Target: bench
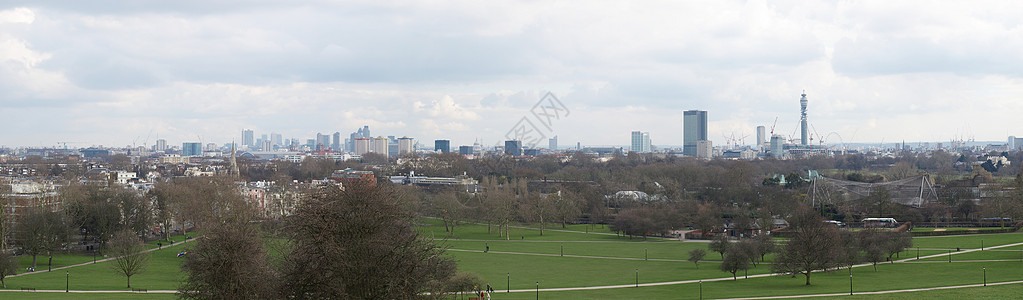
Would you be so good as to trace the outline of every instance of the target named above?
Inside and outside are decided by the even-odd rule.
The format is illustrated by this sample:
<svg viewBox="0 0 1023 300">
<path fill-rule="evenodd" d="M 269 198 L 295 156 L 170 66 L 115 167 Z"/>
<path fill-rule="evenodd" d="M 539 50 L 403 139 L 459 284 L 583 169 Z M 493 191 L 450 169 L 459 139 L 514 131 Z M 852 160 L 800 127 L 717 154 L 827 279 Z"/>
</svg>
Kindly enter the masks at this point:
<svg viewBox="0 0 1023 300">
<path fill-rule="evenodd" d="M 147 289 L 133 288 L 132 287 L 132 291 L 138 293 L 146 293 L 148 292 Z"/>
<path fill-rule="evenodd" d="M 30 287 L 21 287 L 21 290 L 24 291 L 36 291 L 36 288 Z"/>
</svg>

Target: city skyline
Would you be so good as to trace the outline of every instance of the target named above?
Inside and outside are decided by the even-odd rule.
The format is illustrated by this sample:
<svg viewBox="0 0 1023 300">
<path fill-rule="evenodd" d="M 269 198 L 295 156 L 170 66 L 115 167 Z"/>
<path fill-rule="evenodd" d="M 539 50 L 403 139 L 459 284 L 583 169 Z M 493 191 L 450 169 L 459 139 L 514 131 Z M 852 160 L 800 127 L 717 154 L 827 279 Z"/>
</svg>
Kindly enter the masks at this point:
<svg viewBox="0 0 1023 300">
<path fill-rule="evenodd" d="M 348 133 L 367 125 L 386 135 L 414 137 L 417 141 L 450 140 L 453 148 L 479 140 L 486 146 L 502 144 L 508 131 L 549 90 L 573 112 L 549 128 L 567 145 L 627 145 L 623 138 L 632 130 L 647 132 L 661 145 L 683 145 L 679 110 L 708 110 L 708 138 L 715 145 L 727 145 L 725 136 L 755 135 L 755 126 L 766 126 L 787 137 L 800 135 L 799 94 L 807 92 L 809 135 L 828 137 L 827 143 L 946 142 L 954 139 L 1000 141 L 1011 135 L 1023 136 L 1023 125 L 1014 120 L 1023 110 L 1023 75 L 1018 71 L 1023 63 L 1023 25 L 1014 14 L 1023 4 L 1006 1 L 978 5 L 952 2 L 770 3 L 762 1 L 701 3 L 648 2 L 643 4 L 608 2 L 502 3 L 497 7 L 450 2 L 423 4 L 371 3 L 275 3 L 240 1 L 223 4 L 185 1 L 172 5 L 109 1 L 96 4 L 57 1 L 36 3 L 7 3 L 0 6 L 0 110 L 5 115 L 7 131 L 0 133 L 0 146 L 118 147 L 164 139 L 171 145 L 200 141 L 222 144 L 237 140 L 242 129 L 304 140 L 323 134 Z"/>
</svg>

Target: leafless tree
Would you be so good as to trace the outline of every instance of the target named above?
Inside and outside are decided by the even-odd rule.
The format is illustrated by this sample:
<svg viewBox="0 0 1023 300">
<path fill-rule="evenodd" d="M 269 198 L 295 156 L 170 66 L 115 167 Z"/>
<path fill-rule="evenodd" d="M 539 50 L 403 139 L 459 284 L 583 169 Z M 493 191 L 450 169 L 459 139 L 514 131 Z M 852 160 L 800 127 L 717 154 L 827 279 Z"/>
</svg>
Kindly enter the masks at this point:
<svg viewBox="0 0 1023 300">
<path fill-rule="evenodd" d="M 15 233 L 16 239 L 24 252 L 32 257 L 32 266 L 34 269 L 37 265 L 37 255 L 42 254 L 49 253 L 57 249 L 69 240 L 70 232 L 67 220 L 63 214 L 56 212 L 49 211 L 37 207 L 30 208 L 28 213 L 20 218 Z"/>
<path fill-rule="evenodd" d="M 5 277 L 16 274 L 18 270 L 18 262 L 10 252 L 4 250 L 0 252 L 0 287 L 6 288 Z"/>
<path fill-rule="evenodd" d="M 695 263 L 697 269 L 699 268 L 699 264 L 698 266 L 699 261 L 703 260 L 706 254 L 706 251 L 702 249 L 691 249 L 693 250 L 689 251 L 689 256 L 688 261 L 691 261 Z"/>
<path fill-rule="evenodd" d="M 825 224 L 822 219 L 811 209 L 805 206 L 798 209 L 790 222 L 794 234 L 782 251 L 776 262 L 772 267 L 777 272 L 796 274 L 804 274 L 806 281 L 805 285 L 810 285 L 810 278 L 813 271 L 832 267 L 840 263 L 841 252 L 839 235 L 836 228 Z"/>
<path fill-rule="evenodd" d="M 387 186 L 374 187 L 360 184 L 348 184 L 343 191 L 335 187 L 326 187 L 310 195 L 298 208 L 293 216 L 289 228 L 293 250 L 287 255 L 282 275 L 284 297 L 293 298 L 368 299 L 413 299 L 427 297 L 422 294 L 445 282 L 455 273 L 455 263 L 429 240 L 421 237 L 414 228 L 415 215 L 399 203 Z"/>
<path fill-rule="evenodd" d="M 184 299 L 257 299 L 276 298 L 277 276 L 268 263 L 266 251 L 262 246 L 262 240 L 253 227 L 245 221 L 241 223 L 214 225 L 205 235 L 201 236 L 194 246 L 186 253 L 182 268 L 187 275 L 178 289 L 180 297 Z"/>
<path fill-rule="evenodd" d="M 747 252 L 739 247 L 730 247 L 726 252 L 719 268 L 723 271 L 731 273 L 734 281 L 736 278 L 737 271 L 748 270 L 749 266 L 749 258 Z"/>
<path fill-rule="evenodd" d="M 112 266 L 120 275 L 127 277 L 127 287 L 131 289 L 130 278 L 145 271 L 149 263 L 150 253 L 145 251 L 146 247 L 137 234 L 129 230 L 123 230 L 115 233 L 109 244 L 109 253 L 115 257 Z"/>
</svg>

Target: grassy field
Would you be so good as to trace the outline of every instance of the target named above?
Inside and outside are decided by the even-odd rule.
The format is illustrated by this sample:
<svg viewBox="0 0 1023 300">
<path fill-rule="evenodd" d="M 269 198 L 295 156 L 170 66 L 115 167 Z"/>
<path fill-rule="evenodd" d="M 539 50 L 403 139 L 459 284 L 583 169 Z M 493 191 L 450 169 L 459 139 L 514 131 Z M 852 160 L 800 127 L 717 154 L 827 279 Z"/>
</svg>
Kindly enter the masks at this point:
<svg viewBox="0 0 1023 300">
<path fill-rule="evenodd" d="M 687 260 L 690 249 L 707 249 L 707 241 L 683 241 L 653 238 L 644 239 L 618 236 L 602 226 L 571 225 L 564 229 L 559 225 L 550 226 L 541 237 L 537 228 L 511 228 L 513 239 L 498 237 L 495 226 L 489 233 L 486 225 L 462 224 L 455 227 L 454 233 L 445 232 L 443 224 L 436 219 L 423 219 L 419 230 L 437 241 L 458 264 L 459 270 L 478 274 L 496 290 L 534 290 L 539 282 L 540 289 L 627 285 L 663 282 L 690 280 L 711 280 L 706 282 L 639 287 L 567 291 L 540 291 L 541 298 L 588 299 L 655 298 L 660 299 L 698 299 L 702 290 L 704 298 L 720 298 L 840 293 L 849 293 L 849 270 L 814 273 L 811 286 L 804 286 L 804 278 L 778 275 L 746 279 L 730 280 L 731 274 L 719 270 L 719 253 L 709 251 L 698 267 Z M 986 250 L 952 255 L 953 264 L 944 256 L 903 263 L 880 263 L 876 272 L 869 266 L 853 268 L 853 290 L 859 292 L 934 287 L 982 283 L 986 274 L 988 283 L 1023 280 L 1023 262 L 1019 261 L 1023 246 L 986 249 L 996 246 L 1023 242 L 1023 233 L 954 236 L 914 237 L 914 247 L 900 254 L 901 259 L 914 258 L 920 246 L 919 255 L 946 254 L 948 249 L 980 249 L 982 242 Z M 175 255 L 189 245 L 176 244 L 154 252 L 148 272 L 132 277 L 132 287 L 153 290 L 174 290 L 183 277 L 179 267 L 181 260 Z M 126 290 L 125 278 L 112 269 L 110 261 L 69 268 L 71 290 Z M 868 296 L 872 299 L 907 298 L 975 298 L 979 296 L 1002 299 L 1014 297 L 1023 291 L 1023 285 L 1011 285 L 926 292 L 913 292 Z M 7 278 L 8 289 L 17 290 L 23 287 L 60 290 L 65 289 L 65 271 L 61 270 Z M 37 299 L 95 298 L 112 299 L 137 298 L 173 298 L 173 294 L 88 294 L 68 295 L 60 293 L 0 292 L 0 298 Z M 54 255 L 54 267 L 91 261 L 92 256 Z M 535 291 L 496 293 L 493 299 L 536 299 Z M 749 276 L 770 273 L 770 264 L 760 264 L 749 270 Z"/>
</svg>

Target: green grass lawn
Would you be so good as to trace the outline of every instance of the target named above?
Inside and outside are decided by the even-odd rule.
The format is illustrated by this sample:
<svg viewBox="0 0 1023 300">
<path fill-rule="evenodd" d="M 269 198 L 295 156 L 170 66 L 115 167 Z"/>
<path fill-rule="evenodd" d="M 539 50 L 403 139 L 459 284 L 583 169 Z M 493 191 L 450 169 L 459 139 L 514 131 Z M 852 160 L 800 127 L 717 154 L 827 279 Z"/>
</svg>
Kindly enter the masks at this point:
<svg viewBox="0 0 1023 300">
<path fill-rule="evenodd" d="M 709 251 L 699 268 L 686 260 L 691 249 L 707 249 L 707 242 L 631 238 L 610 234 L 605 226 L 570 225 L 563 231 L 546 230 L 541 237 L 537 228 L 512 228 L 512 240 L 506 240 L 498 236 L 494 226 L 488 234 L 486 225 L 464 224 L 456 226 L 453 234 L 446 233 L 439 219 L 422 219 L 419 230 L 437 241 L 458 264 L 459 270 L 478 274 L 496 290 L 507 289 L 510 274 L 510 289 L 533 289 L 538 281 L 541 288 L 554 288 L 636 284 L 637 269 L 640 283 L 726 278 L 732 275 L 718 270 L 720 258 L 718 253 Z M 1023 263 L 1018 261 L 1021 251 L 1003 251 L 992 250 L 952 255 L 954 263 L 939 263 L 948 257 L 925 259 L 932 262 L 879 264 L 877 273 L 870 266 L 853 269 L 855 291 L 873 291 L 982 283 L 986 267 L 989 282 L 1023 280 Z M 811 286 L 803 286 L 803 277 L 775 276 L 703 283 L 704 298 L 768 296 L 848 292 L 849 278 L 845 269 L 835 272 L 813 274 Z M 665 299 L 695 299 L 699 297 L 700 285 L 694 283 L 663 286 L 540 293 L 543 298 L 590 299 L 654 298 Z M 175 255 L 190 244 L 175 244 L 153 252 L 148 271 L 132 278 L 132 287 L 153 290 L 175 290 L 184 276 L 179 267 L 182 260 Z M 920 256 L 948 253 L 944 249 L 979 249 L 982 242 L 987 247 L 1023 242 L 1023 233 L 914 237 L 914 247 L 921 246 Z M 125 278 L 111 268 L 111 261 L 70 268 L 70 288 L 76 290 L 127 290 Z M 9 289 L 17 290 L 23 287 L 62 290 L 65 286 L 65 272 L 61 270 L 6 279 Z M 171 294 L 122 294 L 112 295 L 82 294 L 77 297 L 113 299 L 132 298 L 173 298 Z M 53 299 L 72 296 L 59 293 L 16 293 L 0 294 L 0 298 Z M 920 292 L 870 296 L 884 299 L 912 295 L 956 295 L 974 296 L 961 290 L 946 290 L 935 292 Z M 1016 295 L 1023 291 L 1019 285 L 977 288 L 986 295 Z M 85 255 L 55 255 L 54 267 L 91 261 L 93 257 Z M 505 294 L 497 292 L 495 299 L 532 299 L 537 295 L 527 292 Z M 770 264 L 762 264 L 748 271 L 750 275 L 770 273 Z M 914 258 L 917 253 L 915 247 L 900 254 L 901 258 Z M 966 260 L 1018 260 L 1009 262 L 963 262 Z M 562 246 L 565 254 L 594 257 L 561 257 Z M 998 250 L 1023 250 L 1022 245 Z M 479 253 L 489 245 L 491 253 Z M 562 230 L 556 223 L 548 228 Z M 185 237 L 179 236 L 173 239 L 180 242 Z M 656 259 L 681 260 L 677 261 L 660 261 Z"/>
<path fill-rule="evenodd" d="M 127 280 L 112 268 L 113 261 L 108 261 L 55 271 L 30 274 L 5 279 L 8 288 L 17 290 L 23 287 L 29 287 L 39 289 L 64 289 L 69 284 L 72 290 L 131 290 L 126 286 Z M 182 258 L 177 258 L 176 254 L 191 244 L 176 243 L 172 246 L 164 246 L 163 249 L 151 252 L 150 263 L 145 272 L 132 277 L 132 287 L 153 290 L 175 290 L 183 277 L 179 265 Z"/>
<path fill-rule="evenodd" d="M 86 294 L 82 293 L 64 293 L 34 292 L 0 292 L 0 298 L 9 299 L 43 300 L 54 299 L 108 299 L 112 300 L 129 299 L 177 299 L 176 294 L 140 293 L 90 293 Z"/>
</svg>

